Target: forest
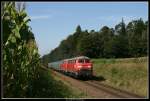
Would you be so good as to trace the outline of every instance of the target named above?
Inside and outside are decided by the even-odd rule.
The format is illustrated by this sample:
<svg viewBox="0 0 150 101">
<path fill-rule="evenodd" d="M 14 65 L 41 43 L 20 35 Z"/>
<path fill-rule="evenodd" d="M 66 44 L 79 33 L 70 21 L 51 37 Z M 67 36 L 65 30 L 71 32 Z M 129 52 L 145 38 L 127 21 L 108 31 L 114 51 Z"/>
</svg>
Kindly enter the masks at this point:
<svg viewBox="0 0 150 101">
<path fill-rule="evenodd" d="M 62 40 L 58 47 L 57 47 L 50 52 L 50 53 L 45 55 L 42 57 L 42 61 L 45 65 L 49 62 L 58 61 L 62 59 L 64 59 L 78 56 L 83 55 L 87 56 L 91 58 L 121 58 L 140 57 L 147 56 L 148 52 L 148 21 L 143 21 L 143 19 L 141 18 L 130 21 L 128 24 L 125 24 L 124 20 L 122 17 L 122 21 L 113 28 L 109 28 L 108 26 L 103 26 L 99 31 L 91 30 L 90 31 L 86 30 L 82 30 L 81 26 L 79 25 L 77 26 L 75 31 L 74 33 L 69 35 L 66 39 Z"/>
</svg>

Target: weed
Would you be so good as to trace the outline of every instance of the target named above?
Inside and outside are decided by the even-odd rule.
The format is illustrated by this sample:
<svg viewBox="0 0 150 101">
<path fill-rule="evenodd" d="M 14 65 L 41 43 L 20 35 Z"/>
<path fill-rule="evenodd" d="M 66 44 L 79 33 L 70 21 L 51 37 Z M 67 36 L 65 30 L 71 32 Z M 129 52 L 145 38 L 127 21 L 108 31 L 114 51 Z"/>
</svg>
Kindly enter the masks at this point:
<svg viewBox="0 0 150 101">
<path fill-rule="evenodd" d="M 118 59 L 94 59 L 95 62 L 94 63 L 93 68 L 96 76 L 101 76 L 105 78 L 105 82 L 104 80 L 103 83 L 113 86 L 117 88 L 123 89 L 143 96 L 147 96 L 148 86 L 148 71 L 147 73 L 148 67 L 148 58 L 146 57 L 142 57 L 138 58 L 134 58 Z"/>
</svg>

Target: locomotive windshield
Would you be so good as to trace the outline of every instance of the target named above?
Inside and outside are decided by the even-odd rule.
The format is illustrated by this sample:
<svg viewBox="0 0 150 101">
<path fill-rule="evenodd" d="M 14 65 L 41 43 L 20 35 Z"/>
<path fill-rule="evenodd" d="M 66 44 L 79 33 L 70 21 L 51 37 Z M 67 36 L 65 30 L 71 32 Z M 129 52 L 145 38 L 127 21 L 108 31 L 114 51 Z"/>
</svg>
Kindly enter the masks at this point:
<svg viewBox="0 0 150 101">
<path fill-rule="evenodd" d="M 85 59 L 85 63 L 89 63 L 90 62 L 89 59 Z"/>
<path fill-rule="evenodd" d="M 81 63 L 89 63 L 91 61 L 88 59 L 79 59 L 78 62 Z"/>
<path fill-rule="evenodd" d="M 79 59 L 78 62 L 80 63 L 84 63 L 84 60 L 83 59 Z"/>
</svg>

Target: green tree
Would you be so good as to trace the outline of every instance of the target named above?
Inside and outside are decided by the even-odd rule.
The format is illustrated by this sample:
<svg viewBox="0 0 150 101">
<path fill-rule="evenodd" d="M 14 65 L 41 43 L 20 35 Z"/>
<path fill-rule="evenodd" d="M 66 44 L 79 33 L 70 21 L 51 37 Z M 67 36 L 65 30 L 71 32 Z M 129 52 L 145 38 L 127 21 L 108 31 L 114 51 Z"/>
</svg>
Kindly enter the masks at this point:
<svg viewBox="0 0 150 101">
<path fill-rule="evenodd" d="M 131 56 L 137 57 L 147 55 L 147 40 L 148 28 L 146 23 L 144 23 L 144 21 L 140 18 L 139 20 L 135 20 L 129 23 L 127 27 L 128 34 L 129 38 L 129 50 L 130 50 L 129 52 Z"/>
<path fill-rule="evenodd" d="M 92 58 L 98 58 L 101 50 L 101 45 L 102 43 L 100 39 L 100 34 L 96 32 L 94 33 L 88 33 L 90 34 L 86 33 L 85 34 L 79 41 L 78 46 L 78 51 L 80 54 L 78 55 L 83 55 L 88 56 Z"/>
<path fill-rule="evenodd" d="M 113 55 L 111 54 L 112 48 L 111 50 L 112 39 L 114 36 L 114 29 L 110 29 L 109 27 L 105 26 L 101 28 L 103 29 L 100 30 L 101 39 L 98 41 L 102 40 L 102 45 L 101 43 L 102 47 L 102 51 L 100 51 L 101 53 L 101 57 L 110 57 Z"/>
<path fill-rule="evenodd" d="M 83 30 L 81 28 L 79 24 L 76 29 L 76 32 L 79 33 Z"/>
<path fill-rule="evenodd" d="M 115 26 L 115 30 L 117 34 L 116 38 L 115 39 L 116 43 L 115 41 L 116 44 L 114 46 L 115 48 L 113 49 L 117 49 L 114 51 L 116 51 L 116 55 L 115 53 L 116 57 L 128 57 L 129 55 L 129 49 L 128 36 L 126 30 L 126 26 L 122 18 L 122 22 Z"/>
</svg>

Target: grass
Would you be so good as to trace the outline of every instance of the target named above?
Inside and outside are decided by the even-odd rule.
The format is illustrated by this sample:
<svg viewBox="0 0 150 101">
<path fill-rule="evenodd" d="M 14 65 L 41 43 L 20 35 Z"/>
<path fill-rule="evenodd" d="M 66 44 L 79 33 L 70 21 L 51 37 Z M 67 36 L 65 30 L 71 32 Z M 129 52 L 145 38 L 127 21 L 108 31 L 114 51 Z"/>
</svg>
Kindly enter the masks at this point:
<svg viewBox="0 0 150 101">
<path fill-rule="evenodd" d="M 35 80 L 34 79 L 33 86 L 33 87 L 30 93 L 31 93 L 29 97 L 36 98 L 67 98 L 71 96 L 72 95 L 72 91 L 70 91 L 70 90 L 63 82 L 56 80 L 55 79 L 51 74 L 53 72 L 49 71 L 48 71 L 42 68 L 40 68 L 39 73 L 40 77 L 39 75 L 39 79 Z"/>
<path fill-rule="evenodd" d="M 87 94 L 76 87 L 72 86 L 72 84 L 68 81 L 63 80 L 63 82 L 61 78 L 56 75 L 54 77 L 55 80 L 61 82 L 64 86 L 65 84 L 68 88 L 70 93 L 68 97 L 66 98 L 86 98 L 87 96 Z"/>
<path fill-rule="evenodd" d="M 101 81 L 104 83 L 127 91 L 132 92 L 139 95 L 144 96 L 146 97 L 148 93 L 148 59 L 147 57 L 142 57 L 140 58 L 135 58 L 117 59 L 92 59 L 93 63 L 93 65 L 94 71 L 96 76 L 100 76 L 104 77 L 105 81 Z"/>
</svg>

